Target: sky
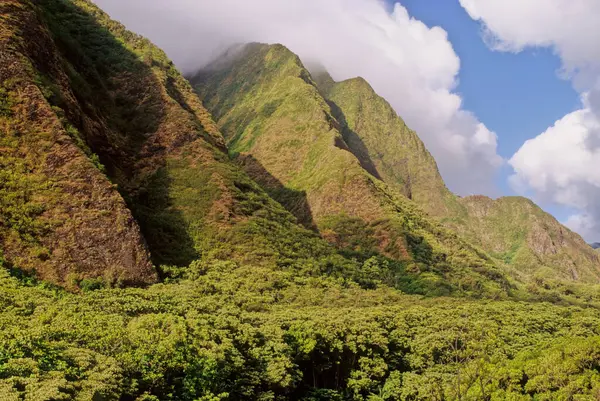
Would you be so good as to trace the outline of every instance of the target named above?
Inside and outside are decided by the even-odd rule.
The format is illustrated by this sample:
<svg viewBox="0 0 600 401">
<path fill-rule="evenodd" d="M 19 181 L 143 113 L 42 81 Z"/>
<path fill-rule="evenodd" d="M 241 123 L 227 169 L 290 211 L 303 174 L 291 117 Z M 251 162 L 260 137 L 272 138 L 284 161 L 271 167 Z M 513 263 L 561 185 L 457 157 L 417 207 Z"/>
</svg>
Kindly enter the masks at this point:
<svg viewBox="0 0 600 401">
<path fill-rule="evenodd" d="M 411 128 L 415 129 L 437 160 L 441 172 L 449 188 L 460 195 L 483 194 L 494 197 L 515 194 L 528 196 L 589 241 L 600 240 L 600 137 L 600 0 L 255 0 L 251 1 L 233 0 L 95 0 L 97 4 L 132 30 L 148 37 L 165 50 L 182 71 L 190 74 L 212 60 L 231 44 L 253 41 L 284 44 L 307 62 L 320 62 L 338 80 L 361 76 L 368 80 L 376 91 L 388 100 Z"/>
<path fill-rule="evenodd" d="M 576 110 L 581 106 L 580 97 L 570 81 L 560 76 L 561 59 L 548 47 L 527 48 L 518 53 L 493 51 L 482 38 L 482 26 L 480 22 L 473 20 L 457 0 L 403 0 L 402 3 L 413 17 L 422 21 L 429 26 L 442 26 L 448 33 L 448 37 L 461 61 L 457 90 L 462 96 L 465 109 L 470 110 L 498 135 L 498 154 L 508 161 L 528 139 L 533 139 L 566 114 Z M 514 171 L 507 163 L 500 170 L 496 182 L 503 196 L 521 194 L 535 198 L 536 194 L 529 191 L 522 193 L 511 187 L 509 180 Z M 573 208 L 552 201 L 544 197 L 538 197 L 537 202 L 564 223 L 574 212 Z"/>
</svg>

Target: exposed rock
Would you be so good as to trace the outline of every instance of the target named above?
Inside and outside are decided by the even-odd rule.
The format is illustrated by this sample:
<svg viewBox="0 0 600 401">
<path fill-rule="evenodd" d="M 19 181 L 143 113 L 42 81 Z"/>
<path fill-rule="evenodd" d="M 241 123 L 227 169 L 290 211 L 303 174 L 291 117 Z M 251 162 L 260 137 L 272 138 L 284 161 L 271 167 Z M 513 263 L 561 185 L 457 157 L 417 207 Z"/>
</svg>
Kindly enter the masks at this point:
<svg viewBox="0 0 600 401">
<path fill-rule="evenodd" d="M 5 260 L 10 266 L 35 273 L 38 278 L 74 289 L 83 279 L 102 279 L 106 284 L 129 285 L 142 285 L 156 282 L 157 276 L 139 228 L 122 198 L 115 187 L 78 144 L 74 128 L 65 121 L 61 111 L 53 106 L 48 98 L 59 94 L 74 101 L 74 95 L 66 89 L 68 80 L 62 66 L 58 49 L 31 2 L 9 1 L 0 4 L 1 27 L 0 42 L 0 75 L 5 96 L 10 105 L 0 117 L 0 167 L 0 246 Z M 51 74 L 62 87 L 45 87 L 44 80 Z"/>
</svg>

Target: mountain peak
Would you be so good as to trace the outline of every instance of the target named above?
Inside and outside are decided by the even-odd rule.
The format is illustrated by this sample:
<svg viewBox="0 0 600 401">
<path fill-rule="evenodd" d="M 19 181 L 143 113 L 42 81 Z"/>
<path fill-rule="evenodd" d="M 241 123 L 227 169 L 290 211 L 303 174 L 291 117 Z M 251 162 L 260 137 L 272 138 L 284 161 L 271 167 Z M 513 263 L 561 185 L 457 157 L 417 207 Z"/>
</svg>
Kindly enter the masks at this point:
<svg viewBox="0 0 600 401">
<path fill-rule="evenodd" d="M 387 102 L 375 94 L 364 79 L 359 78 L 337 83 L 324 71 L 314 79 L 301 62 L 273 61 L 282 49 L 267 47 L 254 47 L 230 67 L 217 71 L 202 71 L 192 79 L 192 83 L 216 118 L 231 151 L 241 162 L 249 175 L 308 227 L 316 229 L 322 237 L 346 252 L 365 252 L 388 257 L 398 263 L 422 263 L 422 269 L 416 267 L 407 275 L 420 282 L 430 272 L 436 277 L 446 277 L 449 289 L 431 288 L 432 283 L 427 284 L 428 291 L 454 291 L 460 284 L 456 279 L 461 274 L 477 277 L 472 282 L 489 281 L 488 275 L 500 277 L 491 286 L 500 289 L 507 283 L 486 255 L 464 242 L 433 220 L 408 198 L 425 196 L 433 186 L 439 191 L 445 188 L 434 161 L 414 132 L 408 130 Z M 374 129 L 369 143 L 393 147 L 401 157 L 390 160 L 376 159 L 377 152 L 370 151 L 352 129 Z M 426 174 L 413 183 L 398 174 L 397 181 L 382 181 L 386 173 L 394 174 L 394 165 L 407 166 L 400 174 Z M 316 85 L 320 82 L 332 87 L 329 93 Z M 386 120 L 390 125 L 373 126 L 374 121 Z M 356 113 L 368 112 L 370 121 Z M 467 266 L 485 266 L 471 271 Z M 391 128 L 399 128 L 391 138 Z M 335 94 L 344 94 L 338 101 Z"/>
<path fill-rule="evenodd" d="M 354 85 L 372 92 L 375 93 L 375 91 L 367 80 L 361 76 L 357 76 L 357 77 L 350 78 L 343 81 L 341 81 L 337 84 L 344 85 Z"/>
<path fill-rule="evenodd" d="M 416 202 L 432 215 L 444 214 L 452 206 L 453 198 L 444 183 L 434 159 L 416 133 L 408 128 L 405 123 L 388 102 L 376 93 L 372 86 L 363 77 L 357 77 L 332 84 L 324 92 L 334 113 L 343 125 L 342 133 L 349 146 L 368 171 L 376 177 L 381 179 L 410 199 Z"/>
</svg>

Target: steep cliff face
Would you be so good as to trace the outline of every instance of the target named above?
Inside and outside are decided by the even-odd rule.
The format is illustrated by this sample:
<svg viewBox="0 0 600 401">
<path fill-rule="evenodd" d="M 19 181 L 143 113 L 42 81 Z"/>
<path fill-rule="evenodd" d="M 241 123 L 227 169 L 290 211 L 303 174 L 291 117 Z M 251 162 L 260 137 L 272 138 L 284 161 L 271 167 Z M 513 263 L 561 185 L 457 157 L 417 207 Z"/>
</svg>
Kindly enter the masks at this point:
<svg viewBox="0 0 600 401">
<path fill-rule="evenodd" d="M 375 252 L 403 262 L 406 269 L 435 281 L 472 289 L 493 276 L 502 277 L 486 256 L 431 219 L 411 201 L 379 179 L 380 175 L 368 165 L 363 156 L 352 151 L 356 144 L 344 138 L 344 118 L 323 97 L 312 77 L 297 56 L 281 45 L 252 44 L 232 50 L 190 80 L 221 128 L 231 152 L 252 177 L 308 227 L 315 228 L 330 242 L 347 251 Z"/>
<path fill-rule="evenodd" d="M 87 146 L 82 146 L 78 131 L 67 121 L 63 110 L 54 105 L 50 98 L 60 95 L 66 102 L 75 102 L 74 93 L 68 90 L 68 79 L 57 47 L 49 31 L 40 19 L 39 10 L 32 3 L 23 1 L 5 1 L 0 4 L 0 240 L 1 256 L 9 265 L 35 273 L 39 278 L 74 288 L 84 279 L 100 279 L 115 284 L 147 284 L 156 281 L 156 275 L 139 228 L 118 191 L 105 175 L 96 157 Z M 55 81 L 54 85 L 48 84 L 49 76 Z"/>
<path fill-rule="evenodd" d="M 33 272 L 41 279 L 74 289 L 85 280 L 101 281 L 105 284 L 145 284 L 157 281 L 157 274 L 151 262 L 169 272 L 173 266 L 186 266 L 200 258 L 229 260 L 272 265 L 286 260 L 286 265 L 301 264 L 305 257 L 333 255 L 335 250 L 311 232 L 298 226 L 294 218 L 229 160 L 223 139 L 211 117 L 189 85 L 163 53 L 147 40 L 126 30 L 88 1 L 45 0 L 36 2 L 7 1 L 1 4 L 1 59 L 0 122 L 2 129 L 0 140 L 0 247 L 2 260 L 15 268 Z"/>
<path fill-rule="evenodd" d="M 148 41 L 129 32 L 86 0 L 0 0 L 0 381 L 0 401 L 219 400 L 336 400 L 597 399 L 600 381 L 597 362 L 600 357 L 600 286 L 540 279 L 541 266 L 574 264 L 573 270 L 548 267 L 548 274 L 595 282 L 596 270 L 582 268 L 579 239 L 525 198 L 449 198 L 434 163 L 414 133 L 405 130 L 365 82 L 347 82 L 349 93 L 335 103 L 323 97 L 324 88 L 336 89 L 333 80 L 315 82 L 296 56 L 281 46 L 251 46 L 229 55 L 195 78 L 195 84 L 217 116 L 235 158 L 232 162 L 216 123 L 165 55 Z M 468 243 L 425 213 L 414 200 L 449 205 L 443 221 L 470 239 Z M 471 243 L 482 244 L 508 265 L 517 278 L 536 273 L 533 282 L 510 281 L 495 262 Z M 24 276 L 21 270 L 36 272 L 40 278 L 79 292 L 74 294 Z M 159 278 L 150 261 L 154 260 L 163 282 L 142 289 L 113 287 L 154 283 Z M 403 142 L 390 156 L 378 140 Z M 381 125 L 362 122 L 363 114 L 381 118 Z"/>
<path fill-rule="evenodd" d="M 222 139 L 209 115 L 191 91 L 188 85 L 162 51 L 153 46 L 149 41 L 126 30 L 89 2 L 49 0 L 38 3 L 37 9 L 50 30 L 59 53 L 51 64 L 61 68 L 56 72 L 42 70 L 44 84 L 49 94 L 49 101 L 75 133 L 80 146 L 99 156 L 97 160 L 105 166 L 107 176 L 118 186 L 139 223 L 157 264 L 186 264 L 193 260 L 197 252 L 187 224 L 201 224 L 198 216 L 205 216 L 212 206 L 222 195 L 219 189 L 219 148 L 223 148 Z M 196 198 L 186 205 L 187 196 Z M 46 57 L 39 61 L 43 69 Z"/>
<path fill-rule="evenodd" d="M 310 205 L 310 215 L 297 216 L 305 222 L 323 216 L 345 212 L 366 219 L 373 219 L 378 212 L 379 203 L 371 191 L 361 191 L 370 185 L 370 178 L 365 174 L 357 160 L 348 150 L 339 132 L 339 125 L 298 58 L 282 46 L 276 45 L 271 47 L 255 44 L 241 50 L 240 58 L 223 70 L 216 70 L 208 79 L 204 99 L 221 127 L 233 154 L 241 154 L 245 164 L 259 182 L 271 183 L 267 187 L 275 187 L 274 179 L 278 181 L 291 191 L 296 191 L 288 202 L 300 202 L 303 196 Z M 263 174 L 257 174 L 262 168 Z"/>
<path fill-rule="evenodd" d="M 162 51 L 143 38 L 130 32 L 87 1 L 45 0 L 41 10 L 61 50 L 62 61 L 70 73 L 69 82 L 78 102 L 62 105 L 68 120 L 82 132 L 83 140 L 106 167 L 107 174 L 118 186 L 140 226 L 156 265 L 165 266 L 168 272 L 173 266 L 186 267 L 193 261 L 215 259 L 272 266 L 279 268 L 306 268 L 305 260 L 335 257 L 335 250 L 314 233 L 297 225 L 294 217 L 272 199 L 235 164 L 231 162 L 222 136 L 212 118 L 190 86 Z"/>
<path fill-rule="evenodd" d="M 370 85 L 363 78 L 355 78 L 337 83 L 327 80 L 319 86 L 342 124 L 342 134 L 349 147 L 361 162 L 365 169 L 399 191 L 408 198 L 413 200 L 432 216 L 443 216 L 460 207 L 457 203 L 456 197 L 447 189 L 438 170 L 436 162 L 415 132 L 410 130 L 385 99 L 377 95 Z"/>
</svg>

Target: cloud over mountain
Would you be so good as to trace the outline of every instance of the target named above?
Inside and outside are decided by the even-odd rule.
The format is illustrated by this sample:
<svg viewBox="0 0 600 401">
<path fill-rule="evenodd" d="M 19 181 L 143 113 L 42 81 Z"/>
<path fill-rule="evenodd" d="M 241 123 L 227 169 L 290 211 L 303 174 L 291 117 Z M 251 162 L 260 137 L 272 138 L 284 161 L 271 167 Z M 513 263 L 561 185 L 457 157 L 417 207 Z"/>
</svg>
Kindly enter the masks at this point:
<svg viewBox="0 0 600 401">
<path fill-rule="evenodd" d="M 493 49 L 505 51 L 519 51 L 529 47 L 550 47 L 562 60 L 561 76 L 571 80 L 581 96 L 582 108 L 565 116 L 537 137 L 525 143 L 509 161 L 516 173 L 511 179 L 517 188 L 533 190 L 537 195 L 577 209 L 580 212 L 570 217 L 567 224 L 590 240 L 600 238 L 600 131 L 600 23 L 600 2 L 592 0 L 459 0 L 472 18 L 482 22 L 485 40 Z"/>
<path fill-rule="evenodd" d="M 410 16 L 405 8 L 398 4 L 392 7 L 379 0 L 256 0 L 249 2 L 234 0 L 211 1 L 177 0 L 166 2 L 155 0 L 95 0 L 99 5 L 130 28 L 150 38 L 168 52 L 182 70 L 189 72 L 207 63 L 227 47 L 236 43 L 253 41 L 284 44 L 308 62 L 320 62 L 337 81 L 360 75 L 368 80 L 379 94 L 386 98 L 413 129 L 417 131 L 436 158 L 449 187 L 460 194 L 479 193 L 495 194 L 493 178 L 502 161 L 496 152 L 496 135 L 488 130 L 473 114 L 461 108 L 462 98 L 454 91 L 460 63 L 444 30 L 438 27 L 431 28 Z"/>
</svg>

